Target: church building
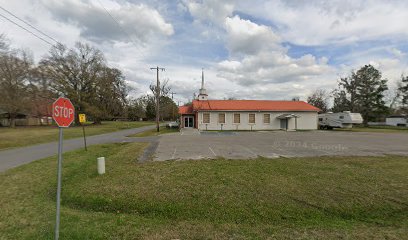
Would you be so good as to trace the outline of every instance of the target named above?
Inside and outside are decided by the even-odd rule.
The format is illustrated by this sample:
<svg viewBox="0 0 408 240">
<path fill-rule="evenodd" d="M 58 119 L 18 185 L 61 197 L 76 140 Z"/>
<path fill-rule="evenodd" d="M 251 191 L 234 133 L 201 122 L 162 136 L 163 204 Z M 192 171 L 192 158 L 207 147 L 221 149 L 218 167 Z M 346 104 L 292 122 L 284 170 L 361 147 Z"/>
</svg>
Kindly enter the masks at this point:
<svg viewBox="0 0 408 240">
<path fill-rule="evenodd" d="M 303 101 L 286 101 L 264 100 L 209 100 L 204 84 L 204 74 L 202 71 L 202 81 L 198 96 L 193 100 L 191 105 L 187 106 L 179 106 L 180 119 L 182 128 L 195 128 L 199 130 L 296 130 L 312 130 L 317 129 L 318 123 L 318 113 L 319 109 Z"/>
</svg>

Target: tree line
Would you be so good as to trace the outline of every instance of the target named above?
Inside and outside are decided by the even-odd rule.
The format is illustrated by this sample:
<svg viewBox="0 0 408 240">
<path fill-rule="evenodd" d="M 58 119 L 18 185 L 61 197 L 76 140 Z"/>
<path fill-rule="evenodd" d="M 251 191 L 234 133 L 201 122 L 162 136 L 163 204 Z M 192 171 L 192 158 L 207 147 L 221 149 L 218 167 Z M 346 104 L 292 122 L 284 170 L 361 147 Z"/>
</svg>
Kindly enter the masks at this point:
<svg viewBox="0 0 408 240">
<path fill-rule="evenodd" d="M 128 114 L 129 119 L 133 120 L 144 119 L 150 120 L 154 120 L 156 116 L 156 85 L 149 85 L 152 94 L 147 94 L 135 99 L 130 99 L 129 103 Z M 168 95 L 171 89 L 169 86 L 167 79 L 166 81 L 162 82 L 160 86 L 159 111 L 159 115 L 161 120 L 175 120 L 178 115 L 178 107 L 174 101 Z"/>
<path fill-rule="evenodd" d="M 307 102 L 321 109 L 321 112 L 329 112 L 327 111 L 337 112 L 348 111 L 361 113 L 363 120 L 363 124 L 367 126 L 369 121 L 381 121 L 389 114 L 408 114 L 408 76 L 402 76 L 395 90 L 390 90 L 387 84 L 388 80 L 383 78 L 381 72 L 372 65 L 365 65 L 356 71 L 352 71 L 349 76 L 340 78 L 338 82 L 338 86 L 330 92 L 320 89 L 317 90 L 307 97 Z M 329 107 L 331 97 L 333 100 L 333 105 Z"/>
<path fill-rule="evenodd" d="M 130 99 L 129 94 L 130 88 L 126 83 L 126 79 L 121 70 L 109 66 L 103 53 L 96 48 L 84 43 L 78 42 L 71 48 L 61 44 L 55 45 L 50 49 L 49 53 L 36 64 L 28 51 L 20 49 L 14 49 L 10 48 L 4 35 L 0 35 L 0 109 L 7 113 L 10 121 L 10 127 L 15 127 L 15 120 L 19 114 L 33 115 L 40 118 L 52 115 L 50 105 L 59 96 L 64 96 L 70 99 L 75 107 L 76 111 L 75 124 L 79 123 L 78 114 L 83 113 L 87 114 L 88 118 L 98 125 L 102 120 L 125 119 L 153 119 L 155 115 L 155 106 L 152 102 L 156 100 L 150 93 L 138 99 Z M 173 112 L 169 113 L 168 106 L 174 107 L 174 102 L 165 95 L 169 92 L 161 96 L 163 119 L 173 116 Z"/>
</svg>

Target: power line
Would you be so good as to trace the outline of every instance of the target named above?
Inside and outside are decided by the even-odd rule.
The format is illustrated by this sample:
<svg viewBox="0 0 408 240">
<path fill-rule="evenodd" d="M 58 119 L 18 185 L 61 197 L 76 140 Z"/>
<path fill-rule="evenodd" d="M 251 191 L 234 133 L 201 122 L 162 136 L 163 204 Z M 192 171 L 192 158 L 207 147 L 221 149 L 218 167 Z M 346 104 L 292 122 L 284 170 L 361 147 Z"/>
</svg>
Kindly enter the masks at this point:
<svg viewBox="0 0 408 240">
<path fill-rule="evenodd" d="M 22 22 L 26 24 L 37 31 L 43 35 L 47 37 L 53 41 L 59 44 L 59 42 L 55 39 L 42 31 L 37 28 L 31 24 L 17 16 L 3 7 L 1 5 L 0 8 L 14 17 Z"/>
<path fill-rule="evenodd" d="M 110 17 L 116 24 L 120 29 L 128 38 L 133 45 L 139 50 L 141 55 L 145 58 L 146 58 L 143 53 L 142 51 L 134 40 L 131 36 L 121 25 L 118 20 L 114 17 L 113 16 L 104 6 L 100 0 L 97 0 L 100 5 Z"/>
<path fill-rule="evenodd" d="M 24 27 L 12 20 L 0 13 L 0 16 L 12 23 L 26 31 L 39 39 L 48 44 L 52 46 L 54 45 L 50 42 L 46 40 L 40 36 L 39 36 L 33 32 Z"/>
</svg>

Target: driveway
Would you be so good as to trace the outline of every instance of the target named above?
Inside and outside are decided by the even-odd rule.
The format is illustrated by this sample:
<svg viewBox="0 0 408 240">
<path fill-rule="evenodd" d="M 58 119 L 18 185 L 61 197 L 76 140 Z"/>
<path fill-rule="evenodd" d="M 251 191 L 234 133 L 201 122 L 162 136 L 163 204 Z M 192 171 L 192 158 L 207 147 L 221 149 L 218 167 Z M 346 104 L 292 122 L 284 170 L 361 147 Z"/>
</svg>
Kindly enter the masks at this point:
<svg viewBox="0 0 408 240">
<path fill-rule="evenodd" d="M 408 134 L 404 133 L 374 133 L 352 132 L 328 131 L 302 131 L 294 132 L 272 131 L 267 131 L 263 132 L 187 132 L 168 135 L 163 135 L 160 139 L 155 153 L 153 159 L 159 161 L 178 159 L 209 159 L 221 157 L 229 159 L 242 159 L 255 158 L 259 156 L 268 158 L 285 157 L 303 157 L 333 155 L 352 156 L 377 156 L 387 154 L 404 155 L 408 155 Z"/>
<path fill-rule="evenodd" d="M 53 142 L 49 143 L 41 144 L 31 146 L 13 149 L 8 150 L 0 151 L 0 173 L 8 169 L 28 163 L 36 160 L 55 155 L 58 153 L 58 142 Z M 87 146 L 98 144 L 121 142 L 136 142 L 134 141 L 146 142 L 155 140 L 157 138 L 127 138 L 126 136 L 144 131 L 155 128 L 155 125 L 119 131 L 98 135 L 91 136 L 87 137 Z M 63 152 L 70 151 L 77 149 L 83 148 L 84 144 L 83 142 L 83 138 L 76 138 L 74 139 L 64 140 L 63 145 Z"/>
</svg>

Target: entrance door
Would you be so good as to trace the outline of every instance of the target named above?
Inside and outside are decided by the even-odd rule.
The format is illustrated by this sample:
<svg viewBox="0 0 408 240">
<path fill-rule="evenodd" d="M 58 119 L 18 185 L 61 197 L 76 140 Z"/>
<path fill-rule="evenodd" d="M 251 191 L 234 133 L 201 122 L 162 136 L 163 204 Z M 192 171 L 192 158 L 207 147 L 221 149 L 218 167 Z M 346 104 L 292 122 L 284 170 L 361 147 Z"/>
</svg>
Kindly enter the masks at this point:
<svg viewBox="0 0 408 240">
<path fill-rule="evenodd" d="M 287 119 L 280 119 L 280 128 L 283 129 L 287 129 Z"/>
<path fill-rule="evenodd" d="M 194 126 L 194 117 L 192 116 L 185 116 L 184 119 L 184 127 L 187 128 L 193 128 Z"/>
</svg>

